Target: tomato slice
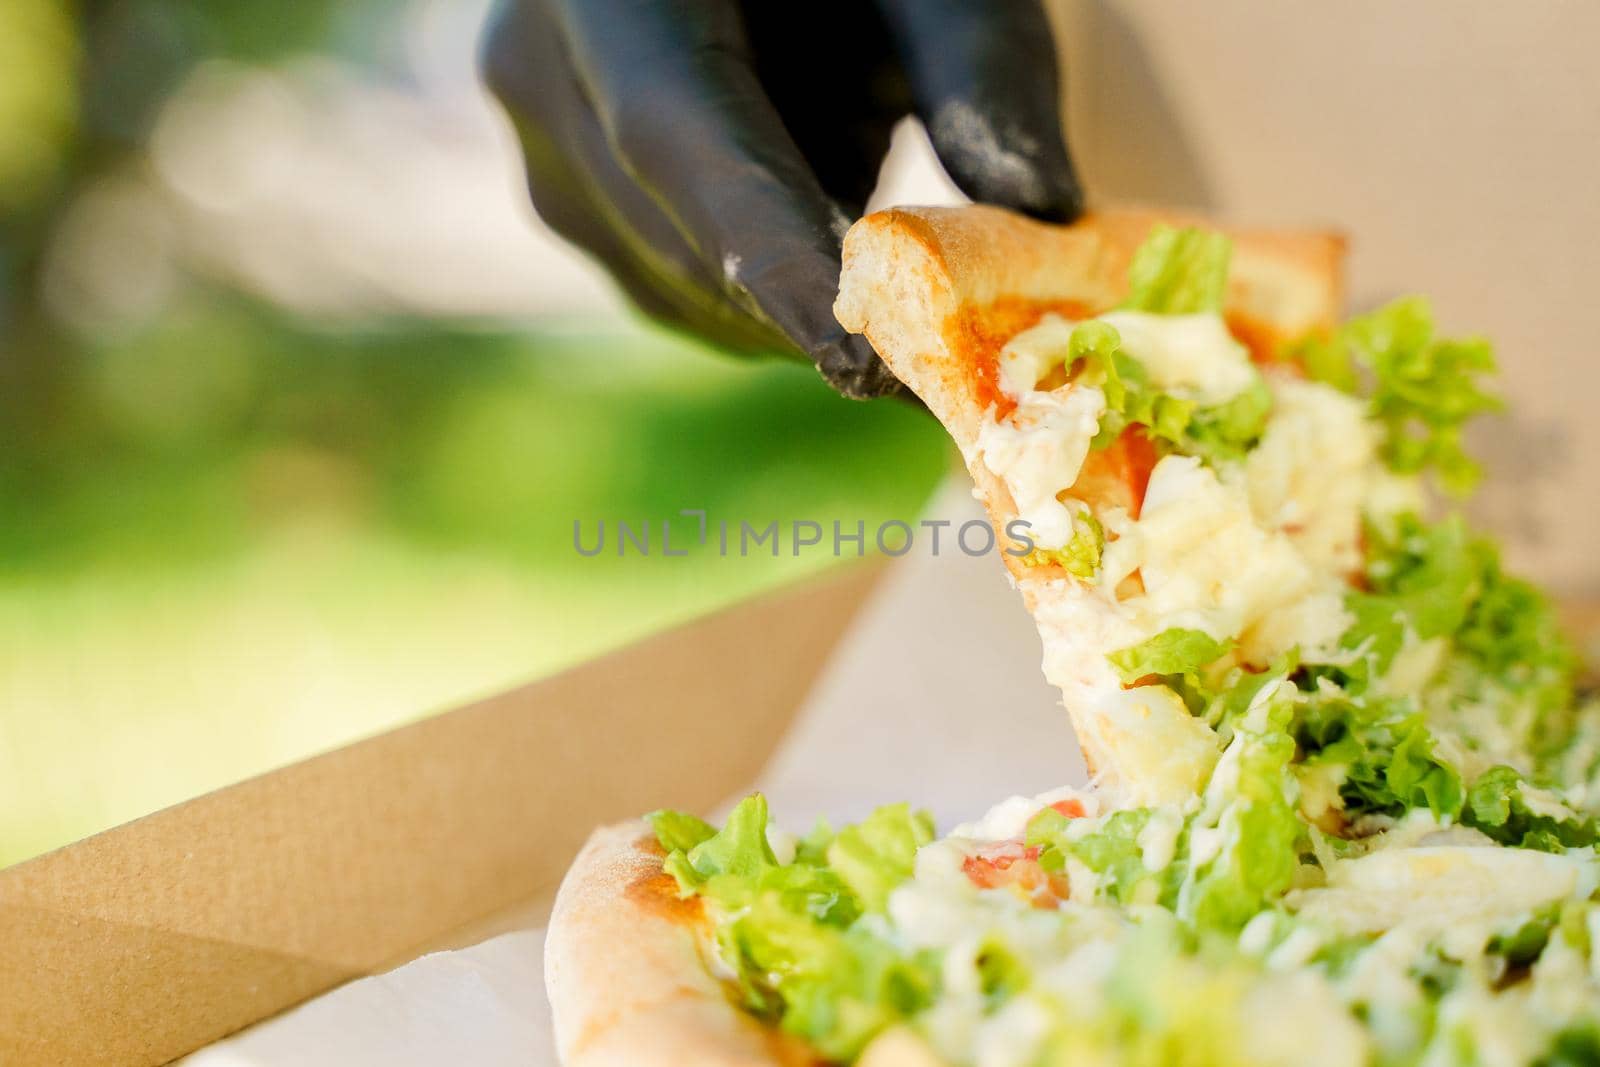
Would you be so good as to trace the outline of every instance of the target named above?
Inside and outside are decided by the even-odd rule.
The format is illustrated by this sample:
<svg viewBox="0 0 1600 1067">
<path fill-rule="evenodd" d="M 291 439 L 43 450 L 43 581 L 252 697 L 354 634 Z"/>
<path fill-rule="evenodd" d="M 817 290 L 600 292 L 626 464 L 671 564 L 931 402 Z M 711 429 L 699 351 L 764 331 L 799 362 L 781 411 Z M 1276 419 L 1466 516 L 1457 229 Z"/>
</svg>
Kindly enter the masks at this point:
<svg viewBox="0 0 1600 1067">
<path fill-rule="evenodd" d="M 1037 860 L 1041 850 L 1036 846 L 1026 846 L 1020 841 L 1006 841 L 987 845 L 963 860 L 963 870 L 971 880 L 982 888 L 1000 888 L 1034 881 L 1032 876 L 1037 870 Z"/>
<path fill-rule="evenodd" d="M 967 856 L 963 863 L 963 870 L 975 881 L 988 881 L 987 888 L 1007 883 L 1007 879 L 999 877 L 1009 871 L 1016 863 L 1036 860 L 1039 853 L 1038 846 L 1024 846 L 1021 842 L 1009 841 L 986 846 L 980 852 Z"/>
<path fill-rule="evenodd" d="M 1069 881 L 1064 872 L 1047 872 L 1039 863 L 1040 847 L 1026 845 L 1022 840 L 1008 840 L 985 845 L 963 860 L 962 871 L 974 885 L 984 889 L 1010 889 L 1037 907 L 1053 908 L 1070 895 Z M 1083 817 L 1086 813 L 1081 803 L 1074 797 L 1051 803 L 1051 808 L 1070 818 Z"/>
<path fill-rule="evenodd" d="M 1072 496 L 1095 503 L 1096 507 L 1120 506 L 1126 509 L 1131 517 L 1137 518 L 1157 459 L 1155 447 L 1140 426 L 1128 426 L 1108 448 L 1090 452 L 1081 469 L 1078 478 L 1069 491 Z"/>
<path fill-rule="evenodd" d="M 1038 862 L 1039 850 L 1035 847 L 1025 847 L 1019 842 L 1007 842 L 966 858 L 962 870 L 973 884 L 984 889 L 1009 889 L 1036 907 L 1053 908 L 1069 896 L 1070 886 L 1064 873 L 1046 872 Z"/>
</svg>

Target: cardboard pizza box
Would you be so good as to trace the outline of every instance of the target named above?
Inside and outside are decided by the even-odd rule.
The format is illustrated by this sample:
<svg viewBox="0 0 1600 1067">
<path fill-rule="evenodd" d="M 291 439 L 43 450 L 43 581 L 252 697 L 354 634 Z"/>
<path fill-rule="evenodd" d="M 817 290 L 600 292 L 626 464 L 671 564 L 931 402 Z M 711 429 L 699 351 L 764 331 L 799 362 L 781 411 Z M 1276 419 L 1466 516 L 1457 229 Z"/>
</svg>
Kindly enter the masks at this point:
<svg viewBox="0 0 1600 1067">
<path fill-rule="evenodd" d="M 704 811 L 750 779 L 765 761 L 882 568 L 871 561 L 844 567 L 616 651 L 572 670 L 196 798 L 0 872 L 0 1064 L 160 1064 L 342 982 L 399 963 L 426 948 L 473 939 L 509 914 L 537 913 L 592 826 L 664 805 Z"/>
</svg>

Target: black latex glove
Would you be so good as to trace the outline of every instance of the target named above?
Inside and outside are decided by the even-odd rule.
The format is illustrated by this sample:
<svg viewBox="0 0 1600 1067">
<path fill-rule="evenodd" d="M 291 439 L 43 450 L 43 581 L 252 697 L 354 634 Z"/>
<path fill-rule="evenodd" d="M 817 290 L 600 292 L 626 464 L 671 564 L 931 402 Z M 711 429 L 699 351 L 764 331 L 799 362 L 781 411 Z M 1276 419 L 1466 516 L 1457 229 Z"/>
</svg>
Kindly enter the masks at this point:
<svg viewBox="0 0 1600 1067">
<path fill-rule="evenodd" d="M 861 398 L 894 391 L 898 384 L 862 337 L 847 334 L 833 318 L 842 236 L 871 193 L 894 123 L 908 113 L 920 116 L 947 171 L 968 196 L 1063 221 L 1081 212 L 1081 194 L 1062 140 L 1055 51 L 1045 15 L 1035 0 L 508 0 L 491 26 L 485 53 L 487 78 L 520 131 L 534 206 L 550 226 L 600 259 L 644 312 L 736 350 L 798 351 L 810 358 L 833 387 Z"/>
</svg>

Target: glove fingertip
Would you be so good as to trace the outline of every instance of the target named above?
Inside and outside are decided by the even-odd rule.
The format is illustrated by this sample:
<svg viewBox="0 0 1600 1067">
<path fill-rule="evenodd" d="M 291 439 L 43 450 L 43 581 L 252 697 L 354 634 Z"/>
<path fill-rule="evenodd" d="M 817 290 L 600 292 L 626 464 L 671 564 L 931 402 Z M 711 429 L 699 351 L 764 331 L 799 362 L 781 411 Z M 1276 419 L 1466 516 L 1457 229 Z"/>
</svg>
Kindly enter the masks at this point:
<svg viewBox="0 0 1600 1067">
<path fill-rule="evenodd" d="M 1057 130 L 1027 130 L 993 109 L 982 108 L 958 96 L 942 103 L 930 118 L 929 133 L 938 156 L 954 182 L 974 200 L 1008 207 L 1050 221 L 1069 222 L 1084 213 L 1084 195 L 1061 135 Z"/>
<path fill-rule="evenodd" d="M 865 338 L 859 335 L 841 335 L 816 346 L 811 355 L 820 373 L 829 384 L 844 396 L 856 399 L 869 399 L 893 394 L 903 390 L 902 384 L 882 361 Z"/>
</svg>

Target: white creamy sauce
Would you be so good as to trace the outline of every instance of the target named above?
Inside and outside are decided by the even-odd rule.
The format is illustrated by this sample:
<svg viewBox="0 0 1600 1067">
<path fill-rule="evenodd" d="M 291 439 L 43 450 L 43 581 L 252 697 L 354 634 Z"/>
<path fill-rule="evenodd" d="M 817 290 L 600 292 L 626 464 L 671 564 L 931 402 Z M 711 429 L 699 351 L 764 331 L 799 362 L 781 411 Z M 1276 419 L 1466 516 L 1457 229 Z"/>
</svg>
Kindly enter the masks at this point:
<svg viewBox="0 0 1600 1067">
<path fill-rule="evenodd" d="M 1136 841 L 1141 850 L 1141 861 L 1146 869 L 1152 872 L 1164 871 L 1173 860 L 1179 835 L 1183 827 L 1183 819 L 1177 811 L 1163 808 L 1155 811 Z"/>
<path fill-rule="evenodd" d="M 999 1012 L 981 1024 L 975 1036 L 973 1062 L 981 1067 L 1030 1067 L 1035 1061 L 1040 1044 L 1052 1031 L 1055 1017 L 1045 1006 L 1032 998 L 1024 996 L 1013 999 Z"/>
<path fill-rule="evenodd" d="M 1099 811 L 1099 799 L 1093 794 L 1067 785 L 1033 797 L 1013 796 L 995 805 L 979 820 L 958 825 L 951 832 L 950 837 L 982 842 L 993 842 L 1017 839 L 1024 836 L 1028 822 L 1044 808 L 1061 801 L 1076 801 L 1083 809 L 1085 814 L 1092 816 Z"/>
<path fill-rule="evenodd" d="M 1534 1062 L 1544 1050 L 1543 1038 L 1536 1028 L 1528 1025 L 1525 990 L 1513 989 L 1498 993 L 1472 984 L 1443 1000 L 1440 1007 L 1439 1024 L 1442 1029 L 1459 1031 L 1470 1040 L 1475 1062 L 1483 1067 L 1517 1067 Z"/>
<path fill-rule="evenodd" d="M 1123 351 L 1140 362 L 1148 372 L 1153 385 L 1205 407 L 1227 402 L 1255 384 L 1257 376 L 1246 347 L 1233 338 L 1222 316 L 1215 314 L 1164 315 L 1122 309 L 1100 316 L 1099 320 L 1113 326 L 1121 336 Z"/>
<path fill-rule="evenodd" d="M 1327 944 L 1327 938 L 1321 931 L 1312 926 L 1298 926 L 1266 957 L 1268 966 L 1278 970 L 1288 970 L 1306 965 Z"/>
<path fill-rule="evenodd" d="M 1020 398 L 1036 390 L 1038 383 L 1054 368 L 1063 364 L 1069 353 L 1071 336 L 1077 324 L 1053 313 L 1044 315 L 1036 325 L 1017 334 L 1002 348 L 998 358 L 1000 387 L 1009 397 Z"/>
<path fill-rule="evenodd" d="M 1035 545 L 1045 548 L 1060 548 L 1068 542 L 1074 531 L 1074 510 L 1056 498 L 1076 481 L 1106 406 L 1103 392 L 1093 387 L 1067 385 L 1053 391 L 1028 394 L 1005 421 L 987 420 L 980 429 L 977 446 L 985 464 L 1004 482 L 1016 505 L 1019 518 L 1027 522 Z"/>
</svg>

